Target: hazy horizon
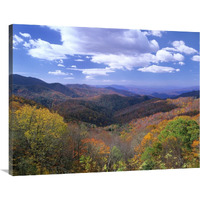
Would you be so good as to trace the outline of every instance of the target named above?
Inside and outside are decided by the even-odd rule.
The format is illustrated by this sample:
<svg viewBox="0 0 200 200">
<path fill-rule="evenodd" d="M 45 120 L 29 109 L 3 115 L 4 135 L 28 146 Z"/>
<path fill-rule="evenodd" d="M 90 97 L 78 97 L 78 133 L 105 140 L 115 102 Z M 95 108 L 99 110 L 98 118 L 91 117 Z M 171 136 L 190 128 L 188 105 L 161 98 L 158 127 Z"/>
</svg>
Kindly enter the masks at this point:
<svg viewBox="0 0 200 200">
<path fill-rule="evenodd" d="M 124 90 L 127 90 L 132 88 L 139 89 L 145 89 L 158 90 L 165 89 L 166 91 L 168 90 L 189 89 L 193 89 L 191 90 L 198 88 L 199 90 L 199 85 L 187 86 L 182 86 L 166 85 L 162 86 L 154 85 L 156 86 L 142 85 L 132 85 L 114 84 L 107 84 L 109 83 L 101 84 L 96 84 L 80 83 L 81 82 L 73 83 L 68 83 L 52 82 L 48 82 L 42 79 L 36 77 L 30 76 L 26 76 L 18 74 L 9 74 L 12 75 L 19 75 L 28 78 L 35 78 L 43 81 L 49 84 L 55 83 L 59 83 L 63 85 L 86 85 L 94 87 L 112 87 Z M 164 90 L 163 93 L 165 92 Z"/>
</svg>

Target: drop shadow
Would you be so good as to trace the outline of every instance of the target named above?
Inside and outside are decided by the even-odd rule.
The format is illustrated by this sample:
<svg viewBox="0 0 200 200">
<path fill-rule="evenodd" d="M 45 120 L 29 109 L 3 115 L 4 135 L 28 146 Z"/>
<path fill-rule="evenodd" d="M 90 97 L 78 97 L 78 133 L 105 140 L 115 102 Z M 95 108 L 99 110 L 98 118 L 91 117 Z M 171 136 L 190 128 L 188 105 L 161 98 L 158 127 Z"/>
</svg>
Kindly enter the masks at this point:
<svg viewBox="0 0 200 200">
<path fill-rule="evenodd" d="M 9 174 L 9 170 L 7 169 L 2 169 L 0 170 L 6 173 Z"/>
</svg>

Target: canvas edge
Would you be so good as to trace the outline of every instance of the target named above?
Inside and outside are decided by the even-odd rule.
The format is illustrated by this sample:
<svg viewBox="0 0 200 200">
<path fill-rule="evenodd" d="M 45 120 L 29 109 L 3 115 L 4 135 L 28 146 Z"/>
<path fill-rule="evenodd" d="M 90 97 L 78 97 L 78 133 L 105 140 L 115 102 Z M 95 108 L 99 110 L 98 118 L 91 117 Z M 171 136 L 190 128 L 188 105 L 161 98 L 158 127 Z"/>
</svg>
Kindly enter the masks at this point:
<svg viewBox="0 0 200 200">
<path fill-rule="evenodd" d="M 9 136 L 9 165 L 8 163 L 9 167 L 9 171 L 8 169 L 10 175 L 13 175 L 13 166 L 12 162 L 13 158 L 12 137 L 10 130 L 10 129 L 12 125 L 12 116 L 10 114 L 12 110 L 11 104 L 10 103 L 10 99 L 12 95 L 12 82 L 13 66 L 13 26 L 12 24 L 8 26 L 9 30 L 9 134 L 8 132 Z"/>
</svg>

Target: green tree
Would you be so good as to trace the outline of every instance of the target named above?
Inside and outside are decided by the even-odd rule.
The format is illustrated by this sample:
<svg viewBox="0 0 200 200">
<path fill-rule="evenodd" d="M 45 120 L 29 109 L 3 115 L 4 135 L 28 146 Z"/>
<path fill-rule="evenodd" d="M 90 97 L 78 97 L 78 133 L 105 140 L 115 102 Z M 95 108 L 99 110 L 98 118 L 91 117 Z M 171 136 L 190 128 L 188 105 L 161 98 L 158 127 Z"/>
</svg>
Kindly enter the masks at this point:
<svg viewBox="0 0 200 200">
<path fill-rule="evenodd" d="M 197 162 L 196 153 L 194 153 L 194 148 L 196 148 L 197 141 L 199 137 L 199 126 L 196 121 L 192 120 L 190 117 L 186 117 L 178 117 L 168 123 L 158 136 L 158 138 L 153 141 L 151 145 L 146 147 L 141 155 L 142 164 L 140 165 L 140 169 L 150 169 L 175 168 L 190 167 L 194 167 L 198 166 Z"/>
<path fill-rule="evenodd" d="M 122 169 L 124 169 L 123 155 L 121 151 L 117 146 L 113 146 L 110 153 L 108 161 L 108 167 L 109 171 L 122 171 Z"/>
</svg>

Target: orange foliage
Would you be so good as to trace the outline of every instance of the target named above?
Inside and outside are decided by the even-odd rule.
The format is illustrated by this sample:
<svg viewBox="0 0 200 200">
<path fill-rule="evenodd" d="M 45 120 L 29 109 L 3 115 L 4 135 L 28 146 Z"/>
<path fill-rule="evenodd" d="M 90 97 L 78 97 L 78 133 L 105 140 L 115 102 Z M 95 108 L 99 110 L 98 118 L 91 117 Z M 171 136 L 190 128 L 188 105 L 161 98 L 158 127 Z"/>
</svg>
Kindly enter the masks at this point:
<svg viewBox="0 0 200 200">
<path fill-rule="evenodd" d="M 102 155 L 107 154 L 111 153 L 110 152 L 110 147 L 105 144 L 102 140 L 97 140 L 93 138 L 87 138 L 82 140 L 83 146 L 84 144 L 89 145 L 93 146 L 91 147 L 98 151 L 98 153 Z M 86 148 L 88 149 L 87 146 Z M 85 148 L 84 150 L 86 150 Z"/>
<path fill-rule="evenodd" d="M 194 140 L 191 146 L 192 148 L 192 150 L 193 156 L 198 158 L 199 156 L 199 141 L 195 140 Z"/>
</svg>

